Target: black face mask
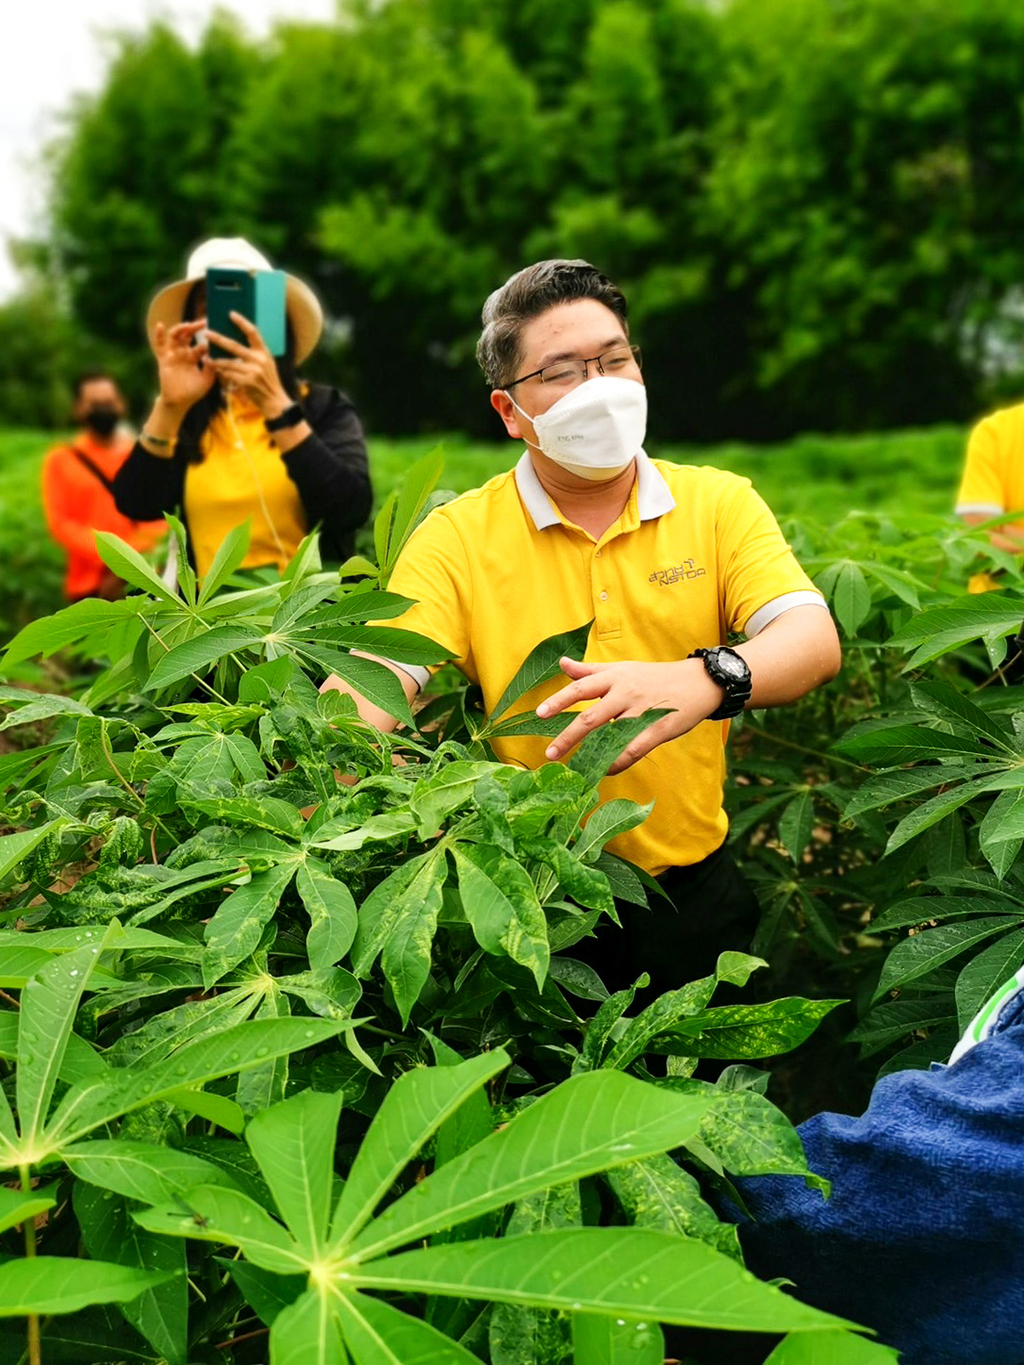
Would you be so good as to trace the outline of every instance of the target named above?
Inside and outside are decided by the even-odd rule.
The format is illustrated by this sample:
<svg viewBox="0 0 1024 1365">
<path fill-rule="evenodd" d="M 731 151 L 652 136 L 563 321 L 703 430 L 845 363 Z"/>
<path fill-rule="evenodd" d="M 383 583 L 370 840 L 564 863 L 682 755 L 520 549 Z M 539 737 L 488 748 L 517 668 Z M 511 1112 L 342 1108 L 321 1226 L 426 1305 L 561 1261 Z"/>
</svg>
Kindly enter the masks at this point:
<svg viewBox="0 0 1024 1365">
<path fill-rule="evenodd" d="M 109 437 L 115 429 L 120 419 L 120 415 L 115 408 L 107 406 L 96 406 L 85 412 L 83 418 L 84 424 L 88 430 L 102 438 Z"/>
</svg>

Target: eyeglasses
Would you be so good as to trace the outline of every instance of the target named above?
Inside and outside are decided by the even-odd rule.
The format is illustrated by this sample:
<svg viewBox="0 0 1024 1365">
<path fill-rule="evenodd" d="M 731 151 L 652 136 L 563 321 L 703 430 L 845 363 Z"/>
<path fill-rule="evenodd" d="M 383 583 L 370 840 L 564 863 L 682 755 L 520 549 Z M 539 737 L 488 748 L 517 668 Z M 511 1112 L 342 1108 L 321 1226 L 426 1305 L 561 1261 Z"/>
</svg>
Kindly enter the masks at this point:
<svg viewBox="0 0 1024 1365">
<path fill-rule="evenodd" d="M 641 371 L 642 359 L 639 345 L 622 345 L 593 358 L 561 360 L 543 367 L 503 386 L 506 391 L 530 379 L 539 378 L 543 384 L 567 391 L 588 379 L 588 365 L 595 364 L 600 375 L 627 375 L 632 371 Z"/>
</svg>

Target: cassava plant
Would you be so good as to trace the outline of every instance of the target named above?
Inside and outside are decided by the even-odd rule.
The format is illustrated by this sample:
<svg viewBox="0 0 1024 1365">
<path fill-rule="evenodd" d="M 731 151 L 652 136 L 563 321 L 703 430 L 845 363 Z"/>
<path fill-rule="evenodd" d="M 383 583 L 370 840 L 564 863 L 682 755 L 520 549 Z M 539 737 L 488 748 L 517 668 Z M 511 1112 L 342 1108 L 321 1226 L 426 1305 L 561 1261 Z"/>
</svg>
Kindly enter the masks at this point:
<svg viewBox="0 0 1024 1365">
<path fill-rule="evenodd" d="M 837 1363 L 891 1359 L 890 1352 L 743 1272 L 735 1228 L 717 1217 L 707 1192 L 734 1177 L 780 1171 L 811 1180 L 795 1130 L 762 1093 L 765 1073 L 729 1067 L 715 1086 L 693 1076 L 699 1058 L 754 1061 L 799 1045 L 837 1002 L 794 997 L 757 1005 L 712 1005 L 718 981 L 742 987 L 760 960 L 724 953 L 716 973 L 635 1008 L 636 987 L 613 994 L 570 950 L 602 916 L 645 905 L 649 881 L 603 847 L 647 814 L 629 801 L 600 802 L 599 782 L 612 757 L 650 716 L 600 729 L 565 763 L 525 773 L 492 761 L 486 739 L 500 727 L 538 724 L 514 710 L 518 697 L 556 669 L 566 640 L 545 641 L 523 663 L 491 718 L 454 695 L 412 717 L 388 670 L 347 652 L 354 648 L 431 663 L 442 657 L 434 643 L 384 625 L 405 603 L 386 591 L 386 566 L 428 502 L 436 465 L 428 460 L 385 511 L 377 587 L 322 570 L 310 539 L 280 579 L 237 581 L 245 533 L 232 535 L 201 586 L 186 573 L 178 596 L 122 544 L 103 539 L 102 554 L 139 591 L 120 604 L 82 603 L 26 628 L 9 646 L 7 662 L 58 649 L 89 657 L 98 669 L 76 698 L 6 687 L 7 730 L 43 726 L 43 740 L 0 757 L 9 833 L 0 838 L 0 1060 L 0 1167 L 11 1186 L 0 1205 L 2 1315 L 29 1320 L 0 1334 L 0 1360 L 230 1362 L 490 1361 L 492 1365 L 660 1361 L 663 1322 L 789 1333 L 773 1361 L 801 1361 L 805 1334 L 825 1343 Z M 333 669 L 406 722 L 391 738 L 367 730 L 347 699 L 314 686 Z"/>
</svg>

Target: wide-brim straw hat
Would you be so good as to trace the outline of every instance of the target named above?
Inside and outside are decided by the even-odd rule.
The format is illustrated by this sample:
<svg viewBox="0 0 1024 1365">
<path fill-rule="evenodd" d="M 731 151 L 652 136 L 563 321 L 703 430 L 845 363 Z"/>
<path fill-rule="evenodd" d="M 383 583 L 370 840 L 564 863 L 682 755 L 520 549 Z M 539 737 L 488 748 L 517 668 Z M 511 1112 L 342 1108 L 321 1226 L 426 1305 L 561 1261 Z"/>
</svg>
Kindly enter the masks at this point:
<svg viewBox="0 0 1024 1365">
<path fill-rule="evenodd" d="M 194 285 L 205 278 L 207 270 L 212 267 L 252 270 L 272 270 L 273 266 L 264 255 L 243 238 L 215 238 L 203 242 L 193 250 L 187 262 L 185 278 L 161 289 L 152 300 L 147 313 L 146 326 L 151 348 L 154 344 L 157 323 L 170 327 L 183 321 L 186 300 Z M 286 309 L 295 344 L 295 360 L 298 365 L 312 352 L 322 332 L 323 315 L 320 303 L 311 288 L 297 277 L 286 273 Z"/>
</svg>

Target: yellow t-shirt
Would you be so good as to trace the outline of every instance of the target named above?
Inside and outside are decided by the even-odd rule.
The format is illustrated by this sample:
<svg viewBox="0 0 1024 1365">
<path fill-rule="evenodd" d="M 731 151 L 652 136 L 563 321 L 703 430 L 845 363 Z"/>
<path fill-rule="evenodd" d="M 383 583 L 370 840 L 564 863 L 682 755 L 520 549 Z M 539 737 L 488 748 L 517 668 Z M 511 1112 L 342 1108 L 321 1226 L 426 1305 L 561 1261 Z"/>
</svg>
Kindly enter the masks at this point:
<svg viewBox="0 0 1024 1365">
<path fill-rule="evenodd" d="M 226 394 L 226 406 L 215 414 L 200 442 L 203 462 L 186 466 L 183 501 L 197 574 L 201 579 L 209 569 L 222 541 L 231 529 L 251 519 L 250 547 L 241 567 L 255 567 L 274 564 L 283 571 L 309 528 L 299 492 L 265 426 L 260 410 L 237 393 Z"/>
<path fill-rule="evenodd" d="M 517 468 L 433 511 L 409 540 L 390 580 L 389 589 L 417 601 L 395 624 L 422 633 L 447 647 L 460 670 L 481 689 L 489 713 L 529 652 L 543 639 L 595 619 L 585 656 L 587 662 L 684 659 L 694 648 L 724 643 L 731 632 L 755 633 L 789 606 L 824 602 L 794 558 L 771 513 L 747 480 L 716 469 L 675 465 L 641 456 L 632 493 L 621 517 L 598 541 L 563 517 L 544 492 L 526 454 Z M 645 823 L 611 842 L 611 850 L 656 874 L 671 866 L 698 862 L 722 844 L 728 825 L 722 805 L 725 725 L 705 721 L 688 734 L 660 746 L 627 771 L 602 781 L 601 797 L 656 803 Z M 500 759 L 534 768 L 544 763 L 545 738 L 521 737 L 494 741 Z M 530 711 L 567 681 L 559 677 L 519 697 L 513 712 Z M 423 684 L 426 670 L 406 669 Z"/>
<path fill-rule="evenodd" d="M 1024 517 L 1024 403 L 997 411 L 980 421 L 971 432 L 962 479 L 955 510 L 958 515 L 971 514 L 995 517 L 1002 513 L 1020 511 Z M 971 577 L 969 588 L 974 593 L 1000 586 L 990 574 L 982 573 Z M 1024 519 L 1005 524 L 1024 533 Z"/>
</svg>

